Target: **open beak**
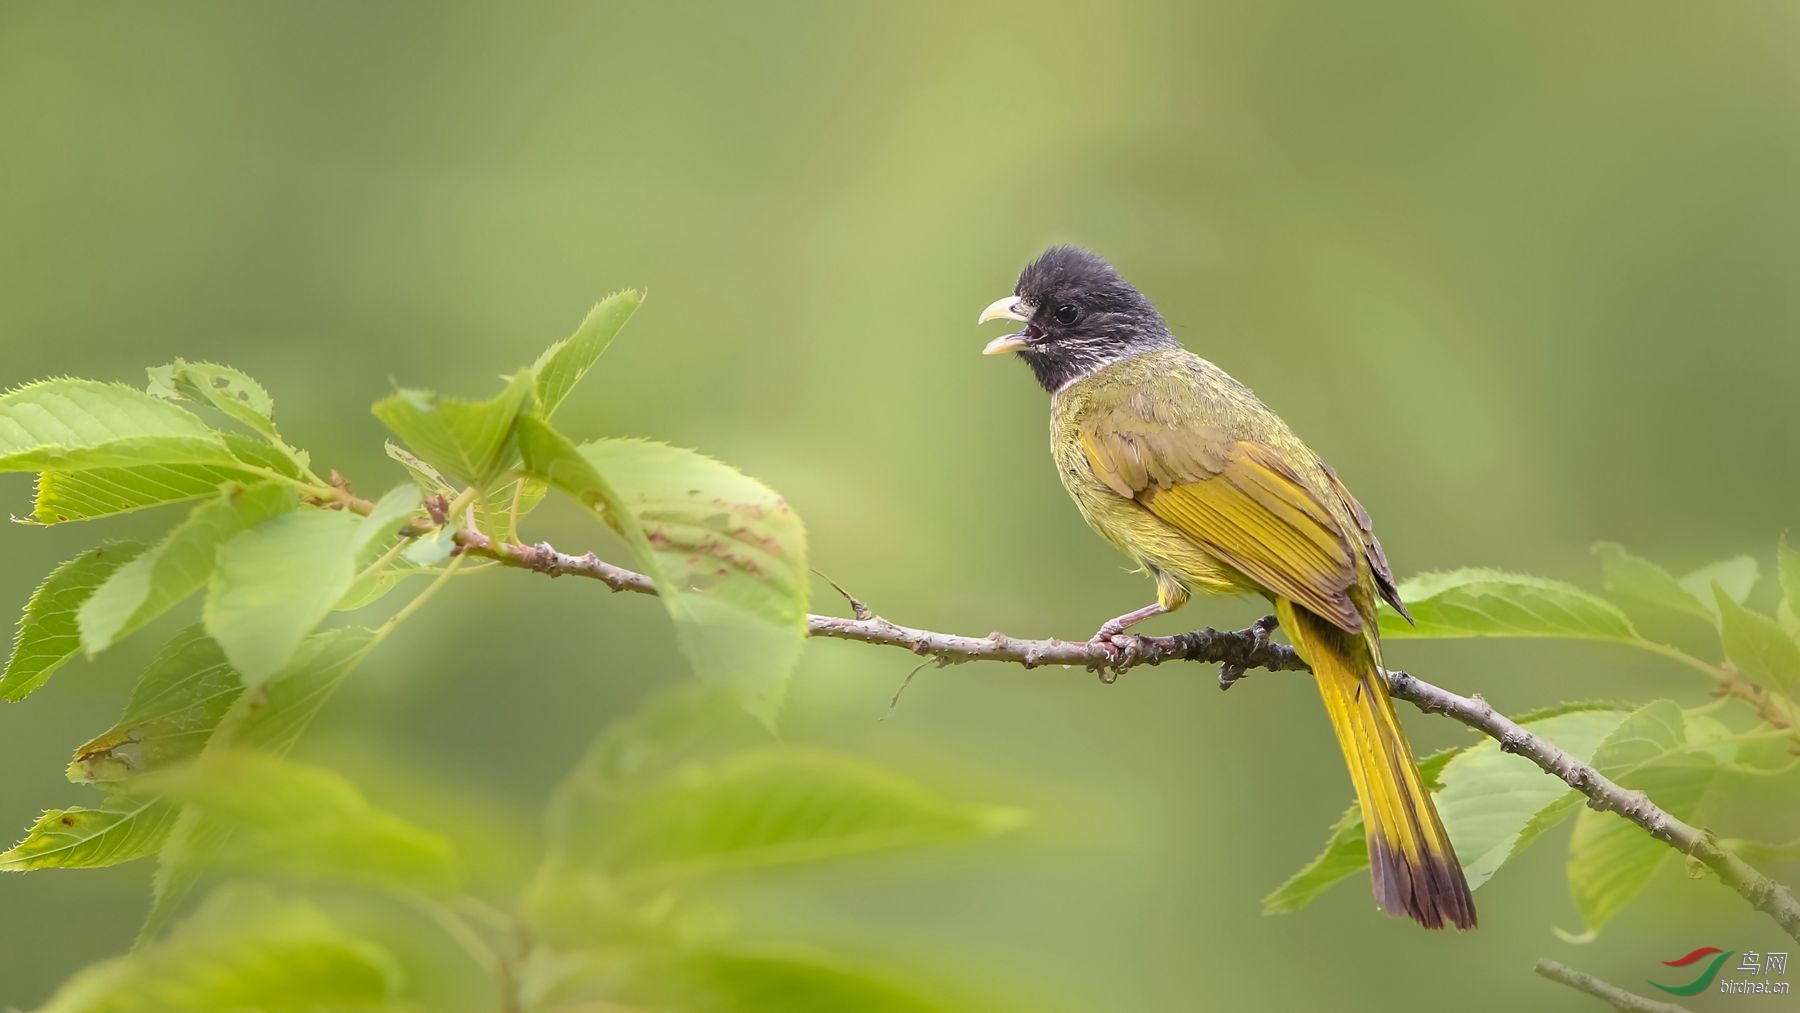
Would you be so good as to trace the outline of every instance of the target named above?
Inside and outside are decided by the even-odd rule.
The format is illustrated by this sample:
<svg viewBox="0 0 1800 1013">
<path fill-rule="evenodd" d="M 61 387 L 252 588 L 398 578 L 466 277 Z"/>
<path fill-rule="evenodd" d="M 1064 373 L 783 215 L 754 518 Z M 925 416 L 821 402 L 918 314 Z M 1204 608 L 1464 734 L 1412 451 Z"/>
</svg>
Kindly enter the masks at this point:
<svg viewBox="0 0 1800 1013">
<path fill-rule="evenodd" d="M 1023 322 L 1030 321 L 1030 306 L 1019 296 L 1008 296 L 992 302 L 983 310 L 978 319 L 978 324 L 998 319 L 1007 319 Z M 1026 333 L 1021 331 L 994 339 L 983 348 L 982 355 L 994 355 L 1014 351 L 1027 347 Z"/>
</svg>

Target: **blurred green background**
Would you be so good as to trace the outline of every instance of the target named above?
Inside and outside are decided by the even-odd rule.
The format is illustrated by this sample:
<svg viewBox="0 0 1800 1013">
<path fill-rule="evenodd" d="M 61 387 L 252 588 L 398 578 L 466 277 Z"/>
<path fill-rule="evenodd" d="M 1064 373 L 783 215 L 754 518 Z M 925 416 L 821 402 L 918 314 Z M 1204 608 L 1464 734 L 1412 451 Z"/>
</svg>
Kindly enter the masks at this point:
<svg viewBox="0 0 1800 1013">
<path fill-rule="evenodd" d="M 614 288 L 647 287 L 649 301 L 558 421 L 572 435 L 639 434 L 705 449 L 780 488 L 808 521 L 815 565 L 894 620 L 962 632 L 1081 636 L 1151 592 L 1079 520 L 1048 465 L 1045 398 L 1020 365 L 980 358 L 975 315 L 1049 242 L 1099 249 L 1152 297 L 1188 344 L 1253 386 L 1342 473 L 1374 515 L 1399 573 L 1481 563 L 1595 584 L 1590 542 L 1615 538 L 1679 571 L 1740 551 L 1767 558 L 1800 501 L 1794 378 L 1800 374 L 1800 8 L 1783 2 L 1065 4 L 1030 4 L 0 5 L 0 384 L 66 373 L 141 382 L 140 368 L 181 356 L 236 364 L 273 389 L 286 434 L 371 493 L 400 481 L 366 407 L 398 381 L 481 397 Z M 1727 891 L 1667 865 L 1655 888 L 1592 945 L 1573 945 L 1559 831 L 1481 890 L 1479 933 L 1435 936 L 1378 916 L 1360 879 L 1295 916 L 1261 918 L 1258 899 L 1314 854 L 1351 792 L 1313 691 L 1301 677 L 1259 676 L 1224 698 L 1203 667 L 1147 669 L 1106 688 L 1081 673 L 980 666 L 922 672 L 888 716 L 910 658 L 861 645 L 815 642 L 796 680 L 785 737 L 869 755 L 953 795 L 1032 808 L 1031 830 L 976 845 L 759 878 L 735 888 L 748 925 L 895 966 L 992 981 L 1071 1009 L 1331 1008 L 1395 1010 L 1561 1008 L 1581 1001 L 1529 973 L 1540 954 L 1633 986 L 1665 957 L 1697 947 L 1778 948 L 1777 930 Z M 684 673 L 656 603 L 517 573 L 460 582 L 355 675 L 301 747 L 391 807 L 462 840 L 495 897 L 524 875 L 542 801 L 602 723 Z M 0 1001 L 32 1004 L 78 966 L 127 946 L 143 913 L 149 865 L 0 878 Z M 1468 642 L 1396 647 L 1394 663 L 1514 710 L 1571 698 L 1702 699 L 1691 673 L 1600 646 Z M 0 824 L 87 798 L 61 776 L 68 748 L 110 723 L 157 637 L 145 636 L 0 713 Z M 49 566 L 129 524 L 2 532 L 0 601 L 19 604 Z M 1247 622 L 1252 602 L 1198 601 L 1155 631 Z M 612 548 L 569 510 L 544 511 L 538 535 Z M 1468 740 L 1454 724 L 1407 714 L 1419 751 Z M 28 512 L 28 482 L 0 484 L 7 510 Z"/>
</svg>

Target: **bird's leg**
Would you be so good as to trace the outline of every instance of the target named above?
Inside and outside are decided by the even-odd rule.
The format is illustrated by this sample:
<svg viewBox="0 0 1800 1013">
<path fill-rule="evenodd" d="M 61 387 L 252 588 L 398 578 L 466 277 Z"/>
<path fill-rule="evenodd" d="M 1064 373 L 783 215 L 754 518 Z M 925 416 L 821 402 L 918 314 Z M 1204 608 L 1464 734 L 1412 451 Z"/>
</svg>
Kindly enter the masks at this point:
<svg viewBox="0 0 1800 1013">
<path fill-rule="evenodd" d="M 1150 618 L 1166 613 L 1169 610 L 1159 603 L 1152 603 L 1141 608 L 1114 618 L 1102 624 L 1090 642 L 1104 642 L 1110 644 L 1112 637 L 1123 634 L 1131 627 Z"/>
<path fill-rule="evenodd" d="M 1113 638 L 1123 634 L 1131 627 L 1147 619 L 1164 614 L 1170 610 L 1160 603 L 1152 603 L 1134 611 L 1118 616 L 1104 623 L 1089 641 L 1090 646 L 1097 647 L 1106 654 L 1109 662 L 1116 662 L 1120 653 L 1120 647 L 1113 643 Z M 1103 671 L 1102 681 L 1112 681 Z"/>
<path fill-rule="evenodd" d="M 1242 657 L 1244 661 L 1269 643 L 1269 634 L 1278 627 L 1278 618 L 1272 614 L 1261 618 L 1245 629 L 1237 632 L 1249 639 L 1249 646 L 1244 651 Z M 1234 683 L 1245 675 L 1248 667 L 1243 661 L 1227 661 L 1221 665 L 1219 683 L 1221 690 L 1228 690 Z"/>
</svg>

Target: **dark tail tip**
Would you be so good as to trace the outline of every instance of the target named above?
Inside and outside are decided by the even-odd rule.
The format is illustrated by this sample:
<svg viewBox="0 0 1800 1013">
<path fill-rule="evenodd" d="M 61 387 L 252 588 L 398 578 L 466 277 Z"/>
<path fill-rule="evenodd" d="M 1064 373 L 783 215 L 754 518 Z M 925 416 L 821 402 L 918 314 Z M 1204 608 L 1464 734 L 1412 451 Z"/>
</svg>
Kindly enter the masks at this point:
<svg viewBox="0 0 1800 1013">
<path fill-rule="evenodd" d="M 1425 853 L 1414 863 L 1383 839 L 1371 836 L 1369 842 L 1372 882 L 1375 898 L 1383 910 L 1391 916 L 1407 916 L 1428 929 L 1441 929 L 1448 926 L 1461 930 L 1475 929 L 1477 918 L 1470 890 L 1460 865 L 1452 855 Z"/>
</svg>

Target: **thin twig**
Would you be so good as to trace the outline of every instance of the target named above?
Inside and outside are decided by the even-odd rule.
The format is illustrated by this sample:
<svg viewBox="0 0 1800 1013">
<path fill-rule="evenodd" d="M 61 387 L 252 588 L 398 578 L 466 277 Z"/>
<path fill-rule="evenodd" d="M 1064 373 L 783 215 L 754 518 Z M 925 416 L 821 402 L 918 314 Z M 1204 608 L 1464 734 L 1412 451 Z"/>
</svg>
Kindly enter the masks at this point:
<svg viewBox="0 0 1800 1013">
<path fill-rule="evenodd" d="M 1553 960 L 1542 958 L 1537 961 L 1534 971 L 1541 976 L 1608 1002 L 1613 1009 L 1622 1013 L 1689 1013 L 1687 1007 L 1648 998 L 1629 992 Z"/>
<path fill-rule="evenodd" d="M 1522 755 L 1586 796 L 1590 809 L 1615 813 L 1644 829 L 1649 835 L 1709 868 L 1756 909 L 1770 916 L 1792 937 L 1800 942 L 1800 905 L 1790 888 L 1765 876 L 1719 844 L 1711 832 L 1686 823 L 1657 806 L 1642 792 L 1627 789 L 1501 714 L 1478 695 L 1464 697 L 1432 685 L 1401 671 L 1389 672 L 1392 695 L 1407 700 L 1427 713 L 1443 713 L 1495 739 L 1503 751 Z"/>
<path fill-rule="evenodd" d="M 1113 652 L 1089 642 L 1015 638 L 996 632 L 982 638 L 904 627 L 870 612 L 865 619 L 809 614 L 808 635 L 898 647 L 943 666 L 973 661 L 1004 661 L 1034 668 L 1046 665 L 1077 666 L 1113 677 L 1137 665 L 1187 661 L 1215 664 L 1234 674 L 1245 670 L 1308 671 L 1308 665 L 1291 647 L 1270 642 L 1263 622 L 1241 631 L 1200 630 L 1167 637 L 1121 636 L 1113 638 Z M 1520 754 L 1587 797 L 1590 809 L 1615 813 L 1708 868 L 1758 910 L 1770 916 L 1792 937 L 1800 942 L 1800 903 L 1789 888 L 1769 878 L 1720 845 L 1710 832 L 1684 822 L 1657 806 L 1643 792 L 1628 790 L 1492 708 L 1480 695 L 1464 697 L 1400 671 L 1388 672 L 1392 694 L 1428 713 L 1444 714 L 1496 740 L 1503 751 Z M 601 560 L 593 553 L 573 556 L 542 542 L 532 546 L 494 540 L 471 528 L 454 533 L 460 552 L 552 576 L 577 576 L 598 580 L 613 590 L 655 595 L 658 591 L 651 577 Z"/>
</svg>

